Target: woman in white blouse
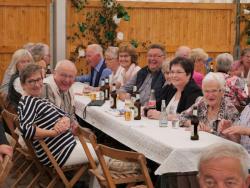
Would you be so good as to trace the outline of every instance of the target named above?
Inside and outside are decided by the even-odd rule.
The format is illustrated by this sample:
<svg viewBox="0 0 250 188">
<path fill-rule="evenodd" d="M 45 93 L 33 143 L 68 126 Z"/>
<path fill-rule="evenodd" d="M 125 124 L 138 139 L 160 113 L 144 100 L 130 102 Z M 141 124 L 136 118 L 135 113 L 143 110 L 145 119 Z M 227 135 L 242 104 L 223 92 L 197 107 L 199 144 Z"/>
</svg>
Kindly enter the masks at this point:
<svg viewBox="0 0 250 188">
<path fill-rule="evenodd" d="M 121 85 L 123 85 L 123 80 L 122 73 L 124 70 L 125 69 L 121 67 L 118 58 L 118 52 L 119 48 L 117 47 L 108 47 L 106 51 L 105 52 L 105 61 L 107 66 L 112 72 L 112 74 L 110 76 L 110 80 L 109 80 L 111 84 L 115 83 L 116 84 L 116 88 L 120 88 Z"/>
<path fill-rule="evenodd" d="M 119 58 L 119 62 L 120 64 L 124 69 L 122 73 L 123 81 L 122 85 L 124 85 L 133 77 L 134 77 L 137 72 L 141 69 L 137 64 L 138 55 L 137 54 L 135 50 L 132 46 L 126 45 L 124 46 L 119 47 L 119 52 L 118 50 Z"/>
</svg>

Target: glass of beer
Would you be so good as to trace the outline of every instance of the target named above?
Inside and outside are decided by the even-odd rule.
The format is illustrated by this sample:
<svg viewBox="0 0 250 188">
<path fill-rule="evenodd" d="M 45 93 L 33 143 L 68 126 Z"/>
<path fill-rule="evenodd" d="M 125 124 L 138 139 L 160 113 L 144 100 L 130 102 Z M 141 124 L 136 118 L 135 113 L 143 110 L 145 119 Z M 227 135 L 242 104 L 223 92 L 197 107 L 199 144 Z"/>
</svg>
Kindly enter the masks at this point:
<svg viewBox="0 0 250 188">
<path fill-rule="evenodd" d="M 125 121 L 131 121 L 132 117 L 132 113 L 131 110 L 125 110 L 124 117 L 125 115 Z"/>
<path fill-rule="evenodd" d="M 96 99 L 96 93 L 95 92 L 91 92 L 90 95 L 90 97 L 91 101 L 95 101 Z"/>
</svg>

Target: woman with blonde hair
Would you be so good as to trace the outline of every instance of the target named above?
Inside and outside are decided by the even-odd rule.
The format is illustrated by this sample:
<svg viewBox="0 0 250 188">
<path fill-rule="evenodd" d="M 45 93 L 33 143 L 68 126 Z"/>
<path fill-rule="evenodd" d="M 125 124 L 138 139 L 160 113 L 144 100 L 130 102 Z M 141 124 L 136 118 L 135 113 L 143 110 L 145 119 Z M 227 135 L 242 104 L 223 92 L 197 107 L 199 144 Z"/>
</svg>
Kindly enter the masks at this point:
<svg viewBox="0 0 250 188">
<path fill-rule="evenodd" d="M 16 109 L 20 98 L 21 96 L 24 92 L 21 86 L 19 75 L 20 71 L 22 71 L 27 64 L 32 63 L 33 63 L 33 59 L 31 55 L 28 50 L 23 49 L 19 49 L 13 54 L 11 62 L 5 73 L 4 78 L 2 85 L 3 89 L 3 93 L 7 94 L 7 99 L 12 107 L 13 107 L 14 111 L 18 110 Z"/>
<path fill-rule="evenodd" d="M 24 49 L 17 49 L 19 50 L 15 51 L 13 55 L 10 63 L 8 67 L 5 72 L 1 87 L 1 92 L 2 92 L 6 94 L 8 93 L 8 88 L 10 80 L 12 75 L 17 74 L 26 64 L 27 63 L 33 62 L 33 59 L 29 51 Z"/>
<path fill-rule="evenodd" d="M 201 48 L 196 48 L 191 50 L 190 59 L 193 61 L 194 65 L 194 69 L 193 78 L 197 85 L 201 87 L 203 78 L 205 76 L 203 76 L 201 67 L 204 67 L 205 63 L 208 58 L 208 54 Z"/>
</svg>

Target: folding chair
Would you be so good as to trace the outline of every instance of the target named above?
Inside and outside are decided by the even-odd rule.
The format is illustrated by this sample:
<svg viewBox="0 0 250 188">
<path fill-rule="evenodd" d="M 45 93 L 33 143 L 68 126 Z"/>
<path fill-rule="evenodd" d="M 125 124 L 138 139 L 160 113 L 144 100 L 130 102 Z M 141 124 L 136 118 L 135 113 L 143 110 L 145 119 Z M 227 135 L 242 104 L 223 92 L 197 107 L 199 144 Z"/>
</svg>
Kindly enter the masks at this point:
<svg viewBox="0 0 250 188">
<path fill-rule="evenodd" d="M 86 171 L 89 167 L 89 164 L 83 164 L 68 166 L 60 167 L 50 151 L 46 143 L 45 143 L 43 139 L 39 140 L 39 141 L 41 145 L 48 157 L 51 162 L 53 167 L 54 167 L 56 173 L 60 179 L 61 179 L 64 184 L 66 188 L 70 188 L 74 186 L 75 184 Z M 69 180 L 68 179 L 64 173 L 70 171 L 76 171 L 73 177 Z M 75 135 L 78 136 L 80 135 Z"/>
<path fill-rule="evenodd" d="M 37 162 L 36 156 L 31 145 L 27 142 L 25 142 L 27 148 L 23 148 L 18 142 L 19 136 L 15 131 L 16 128 L 18 128 L 19 124 L 18 120 L 17 115 L 12 113 L 5 109 L 4 109 L 1 114 L 2 117 L 5 121 L 10 131 L 11 135 L 14 139 L 17 144 L 14 148 L 15 153 L 14 154 L 14 158 L 13 165 L 16 166 L 15 171 L 19 174 L 14 182 L 11 186 L 12 187 L 17 187 L 22 180 L 30 174 L 33 176 L 27 187 L 33 187 L 39 179 L 39 177 L 40 177 L 46 173 L 48 174 L 48 171 L 45 170 L 39 162 Z M 37 171 L 34 175 L 34 170 L 38 170 Z M 33 170 L 32 172 L 30 171 Z"/>
<path fill-rule="evenodd" d="M 2 162 L 0 164 L 0 188 L 1 186 L 4 182 L 8 175 L 13 165 L 13 163 L 11 157 L 10 157 L 7 155 L 5 155 Z M 10 145 L 14 148 L 16 143 L 17 142 L 13 139 L 12 141 L 11 139 L 11 143 Z"/>
<path fill-rule="evenodd" d="M 16 112 L 16 110 L 14 108 L 7 99 L 7 94 L 5 94 L 1 92 L 0 93 L 0 108 L 1 110 L 6 109 L 10 112 L 15 114 Z"/>
<path fill-rule="evenodd" d="M 127 184 L 131 187 L 139 182 L 145 182 L 147 188 L 154 188 L 148 172 L 146 165 L 146 161 L 144 155 L 136 152 L 124 151 L 115 149 L 105 146 L 97 144 L 96 140 L 96 136 L 90 130 L 81 129 L 79 134 L 81 135 L 80 140 L 84 148 L 90 164 L 91 166 L 90 173 L 97 177 L 99 182 L 102 187 L 115 188 L 119 184 Z M 115 159 L 128 162 L 132 162 L 139 163 L 141 168 L 140 172 L 127 173 L 123 173 L 112 171 L 110 171 L 105 161 L 104 156 Z M 86 144 L 87 140 L 89 140 L 95 150 L 101 166 L 103 173 L 98 169 L 96 164 Z"/>
<path fill-rule="evenodd" d="M 0 188 L 1 186 L 4 182 L 10 171 L 13 164 L 10 157 L 6 155 L 5 155 L 3 159 L 3 161 L 4 162 L 0 163 Z"/>
</svg>

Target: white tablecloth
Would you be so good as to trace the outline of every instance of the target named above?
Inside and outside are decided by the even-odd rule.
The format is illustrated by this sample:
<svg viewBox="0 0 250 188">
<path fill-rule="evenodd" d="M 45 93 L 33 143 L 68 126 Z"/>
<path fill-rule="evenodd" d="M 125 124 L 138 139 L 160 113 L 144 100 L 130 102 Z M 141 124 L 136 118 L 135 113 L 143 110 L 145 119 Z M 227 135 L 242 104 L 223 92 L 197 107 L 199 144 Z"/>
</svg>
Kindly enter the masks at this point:
<svg viewBox="0 0 250 188">
<path fill-rule="evenodd" d="M 197 167 L 198 161 L 201 151 L 204 151 L 207 146 L 216 143 L 227 142 L 234 143 L 217 136 L 204 132 L 199 132 L 199 141 L 190 141 L 190 132 L 185 130 L 184 128 L 174 129 L 167 127 L 158 127 L 158 120 L 150 120 L 144 117 L 140 120 L 125 121 L 124 117 L 117 117 L 111 111 L 108 100 L 102 107 L 88 106 L 85 120 L 92 125 L 125 145 L 136 151 L 144 154 L 148 158 L 160 164 L 160 167 L 156 170 L 155 174 L 159 175 L 172 172 L 184 172 L 197 171 Z M 88 97 L 76 95 L 75 98 L 76 114 L 81 117 L 83 117 L 83 109 L 90 100 Z M 79 91 L 79 88 L 83 88 L 80 83 L 75 84 L 75 88 Z"/>
</svg>

